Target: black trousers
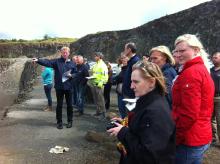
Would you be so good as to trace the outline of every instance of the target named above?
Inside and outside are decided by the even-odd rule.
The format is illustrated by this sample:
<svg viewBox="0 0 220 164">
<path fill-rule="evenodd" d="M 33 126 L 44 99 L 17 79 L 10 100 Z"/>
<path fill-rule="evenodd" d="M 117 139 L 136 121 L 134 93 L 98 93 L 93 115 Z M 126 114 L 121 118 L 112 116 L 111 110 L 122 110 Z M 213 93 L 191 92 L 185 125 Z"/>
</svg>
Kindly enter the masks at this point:
<svg viewBox="0 0 220 164">
<path fill-rule="evenodd" d="M 65 96 L 67 107 L 67 120 L 68 122 L 72 122 L 73 113 L 72 100 L 72 91 L 70 90 L 58 90 L 56 89 L 57 104 L 56 111 L 56 115 L 57 123 L 62 123 L 62 110 L 63 104 L 64 94 Z"/>
<path fill-rule="evenodd" d="M 108 83 L 104 85 L 104 92 L 105 106 L 106 110 L 109 110 L 110 104 L 110 95 L 112 84 Z"/>
</svg>

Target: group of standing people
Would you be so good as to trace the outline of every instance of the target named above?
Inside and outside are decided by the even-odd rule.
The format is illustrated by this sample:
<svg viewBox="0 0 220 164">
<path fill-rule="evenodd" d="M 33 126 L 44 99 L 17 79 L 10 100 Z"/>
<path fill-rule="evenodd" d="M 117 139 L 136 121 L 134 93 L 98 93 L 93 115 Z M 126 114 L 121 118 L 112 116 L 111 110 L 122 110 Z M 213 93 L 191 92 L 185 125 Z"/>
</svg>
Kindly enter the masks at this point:
<svg viewBox="0 0 220 164">
<path fill-rule="evenodd" d="M 122 113 L 120 118 L 113 118 L 113 120 L 121 120 L 123 124 L 115 123 L 117 127 L 107 130 L 110 134 L 116 136 L 122 145 L 118 148 L 121 154 L 120 163 L 126 164 L 133 163 L 159 163 L 163 164 L 167 163 L 186 164 L 201 164 L 204 153 L 212 142 L 212 132 L 211 121 L 213 109 L 214 92 L 215 88 L 212 78 L 209 72 L 208 54 L 206 53 L 202 44 L 196 36 L 191 34 L 185 34 L 178 37 L 175 41 L 175 48 L 172 55 L 167 46 L 158 46 L 151 49 L 149 54 L 149 58 L 142 61 L 138 59 L 133 64 L 136 54 L 128 55 L 128 63 L 123 75 L 123 81 L 122 98 L 136 98 L 136 104 L 132 111 L 127 111 L 126 115 L 128 119 L 128 125 L 124 124 Z M 218 76 L 220 61 L 220 57 L 218 67 L 214 68 L 215 72 L 215 76 Z M 132 47 L 127 47 L 127 43 L 124 52 L 132 52 Z M 216 97 L 214 102 L 218 102 L 219 99 Z M 133 65 L 129 68 L 128 64 Z"/>
<path fill-rule="evenodd" d="M 111 80 L 112 72 L 110 63 L 105 64 L 103 60 L 103 54 L 100 52 L 94 52 L 93 56 L 96 62 L 94 66 L 90 70 L 90 66 L 84 60 L 83 56 L 79 55 L 74 55 L 71 60 L 69 59 L 70 51 L 69 47 L 62 47 L 60 52 L 62 57 L 58 58 L 49 60 L 50 59 L 43 59 L 33 58 L 32 61 L 39 64 L 43 66 L 43 70 L 41 75 L 43 80 L 44 88 L 46 96 L 48 101 L 48 105 L 45 109 L 45 111 L 52 111 L 52 101 L 51 92 L 52 86 L 53 70 L 55 83 L 54 87 L 56 92 L 57 102 L 56 110 L 57 128 L 62 129 L 63 128 L 62 113 L 63 100 L 65 96 L 67 107 L 67 122 L 66 127 L 71 129 L 73 118 L 73 107 L 77 109 L 74 111 L 79 113 L 79 116 L 84 114 L 84 107 L 85 95 L 86 89 L 88 84 L 92 92 L 94 101 L 96 105 L 96 111 L 95 116 L 100 116 L 105 119 L 106 113 L 106 108 L 108 111 L 110 104 L 110 100 Z M 105 92 L 103 91 L 105 87 Z"/>
<path fill-rule="evenodd" d="M 67 108 L 67 122 L 66 127 L 71 129 L 73 118 L 73 84 L 75 84 L 76 88 L 75 92 L 77 97 L 76 102 L 75 101 L 79 115 L 82 115 L 84 111 L 84 101 L 86 85 L 87 81 L 86 77 L 90 76 L 89 75 L 88 70 L 88 66 L 84 62 L 83 58 L 80 54 L 75 58 L 74 62 L 69 59 L 70 51 L 69 47 L 62 47 L 60 52 L 62 57 L 58 58 L 49 60 L 50 59 L 43 59 L 33 58 L 32 61 L 46 67 L 44 69 L 41 75 L 43 80 L 45 92 L 48 100 L 48 106 L 45 111 L 52 111 L 52 100 L 51 96 L 52 80 L 53 75 L 52 70 L 54 71 L 54 89 L 55 87 L 57 102 L 56 111 L 57 129 L 63 129 L 62 110 L 64 97 L 65 97 Z"/>
<path fill-rule="evenodd" d="M 117 85 L 118 103 L 120 118 L 113 118 L 123 123 L 115 123 L 116 127 L 108 130 L 110 134 L 116 136 L 122 145 L 119 149 L 121 155 L 120 164 L 139 163 L 155 163 L 168 164 L 172 163 L 181 164 L 201 164 L 204 152 L 207 150 L 212 141 L 212 128 L 211 123 L 215 97 L 215 112 L 219 129 L 219 113 L 218 109 L 220 100 L 219 97 L 219 81 L 220 59 L 219 53 L 214 54 L 212 59 L 215 66 L 211 69 L 212 77 L 209 72 L 208 54 L 206 53 L 202 44 L 196 36 L 191 34 L 185 34 L 178 37 L 175 41 L 175 48 L 172 55 L 168 47 L 162 46 L 153 47 L 142 61 L 136 53 L 137 49 L 135 44 L 130 42 L 126 44 L 120 57 L 121 71 L 115 79 Z M 97 108 L 95 115 L 105 117 L 109 105 L 105 100 L 103 96 L 105 84 L 108 82 L 110 74 L 107 66 L 103 61 L 103 54 L 95 51 L 94 56 L 96 63 L 91 70 L 91 74 L 85 73 L 83 77 L 81 72 L 87 69 L 85 66 L 80 66 L 80 59 L 74 63 L 68 59 L 70 51 L 66 46 L 61 49 L 61 58 L 51 60 L 34 58 L 33 61 L 41 65 L 53 68 L 55 73 L 55 86 L 57 101 L 56 114 L 58 130 L 63 128 L 62 119 L 62 111 L 63 99 L 65 95 L 67 106 L 67 128 L 72 127 L 72 80 L 78 80 L 77 85 L 80 93 L 84 93 L 84 89 L 79 88 L 86 86 L 88 76 L 88 83 L 91 88 L 92 92 Z M 135 104 L 133 109 L 127 110 L 126 105 L 123 99 L 135 99 Z M 84 95 L 79 93 L 78 98 L 81 97 L 80 101 L 84 100 Z M 127 119 L 128 123 L 124 124 L 122 119 Z M 83 106 L 78 111 L 83 114 Z"/>
</svg>

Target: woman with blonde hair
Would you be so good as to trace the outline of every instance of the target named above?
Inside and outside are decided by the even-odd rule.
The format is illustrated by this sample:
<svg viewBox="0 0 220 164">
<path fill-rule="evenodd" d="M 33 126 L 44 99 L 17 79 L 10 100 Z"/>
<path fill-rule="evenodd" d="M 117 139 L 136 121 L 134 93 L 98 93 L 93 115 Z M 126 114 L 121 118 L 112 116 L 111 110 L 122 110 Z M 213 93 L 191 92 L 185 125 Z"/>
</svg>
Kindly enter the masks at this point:
<svg viewBox="0 0 220 164">
<path fill-rule="evenodd" d="M 168 102 L 170 106 L 170 108 L 172 107 L 172 103 L 171 92 L 172 82 L 174 78 L 175 78 L 177 74 L 174 68 L 175 62 L 175 61 L 168 47 L 167 47 L 163 45 L 155 47 L 150 50 L 150 61 L 158 65 L 161 69 L 165 78 L 166 82 L 167 92 L 166 97 Z"/>
<path fill-rule="evenodd" d="M 109 129 L 108 132 L 112 135 L 117 136 L 119 141 L 123 144 L 124 149 L 119 149 L 121 154 L 120 164 L 151 164 L 155 163 L 160 164 L 173 164 L 175 155 L 175 126 L 172 120 L 169 106 L 164 96 L 166 91 L 165 81 L 162 73 L 160 69 L 157 65 L 153 63 L 141 61 L 134 65 L 131 77 L 131 87 L 133 90 L 137 99 L 136 105 L 134 109 L 129 112 L 128 119 L 128 126 L 122 126 L 121 124 L 115 123 L 117 127 Z"/>
<path fill-rule="evenodd" d="M 213 108 L 214 89 L 214 85 L 210 75 L 207 68 L 207 60 L 208 62 L 207 54 L 204 50 L 202 44 L 196 36 L 191 34 L 185 34 L 178 37 L 175 42 L 175 48 L 174 52 L 179 54 L 179 61 L 182 66 L 182 70 L 181 70 L 177 79 L 176 79 L 172 88 L 172 95 L 173 99 L 172 110 L 172 116 L 176 124 L 176 164 L 201 164 L 204 152 L 208 149 L 209 145 L 212 140 L 212 136 L 211 119 Z"/>
</svg>

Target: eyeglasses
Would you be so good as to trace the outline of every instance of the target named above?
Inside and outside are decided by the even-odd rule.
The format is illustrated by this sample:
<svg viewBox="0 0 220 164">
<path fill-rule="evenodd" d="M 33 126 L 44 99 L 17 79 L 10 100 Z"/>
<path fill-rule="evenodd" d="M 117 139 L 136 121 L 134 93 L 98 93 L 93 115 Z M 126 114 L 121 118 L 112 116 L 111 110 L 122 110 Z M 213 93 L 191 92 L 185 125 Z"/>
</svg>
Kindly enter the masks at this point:
<svg viewBox="0 0 220 164">
<path fill-rule="evenodd" d="M 147 77 L 148 75 L 151 79 L 151 77 L 155 77 L 155 73 L 158 69 L 159 71 L 159 67 L 155 64 L 151 62 L 148 62 L 140 61 L 136 63 L 133 67 L 133 69 L 137 68 L 141 68 L 145 73 L 146 71 Z"/>
<path fill-rule="evenodd" d="M 165 86 L 165 79 L 161 70 L 158 65 L 155 64 L 151 62 L 145 61 L 140 61 L 138 62 L 133 66 L 133 70 L 138 69 L 138 70 L 142 70 L 144 73 L 144 78 L 149 79 L 156 79 L 157 82 L 162 83 L 160 82 L 164 83 Z"/>
</svg>

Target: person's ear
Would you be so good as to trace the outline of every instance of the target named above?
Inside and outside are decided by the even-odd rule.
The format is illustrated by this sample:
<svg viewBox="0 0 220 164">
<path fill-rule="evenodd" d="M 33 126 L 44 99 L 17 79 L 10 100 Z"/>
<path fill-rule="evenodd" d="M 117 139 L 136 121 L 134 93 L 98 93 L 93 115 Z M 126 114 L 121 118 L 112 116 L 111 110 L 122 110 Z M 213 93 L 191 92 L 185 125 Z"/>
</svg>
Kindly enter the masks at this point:
<svg viewBox="0 0 220 164">
<path fill-rule="evenodd" d="M 200 48 L 196 47 L 194 48 L 195 54 L 198 54 L 200 52 Z"/>
<path fill-rule="evenodd" d="M 156 84 L 156 79 L 155 78 L 151 78 L 149 79 L 150 83 L 150 88 L 154 88 Z"/>
</svg>

